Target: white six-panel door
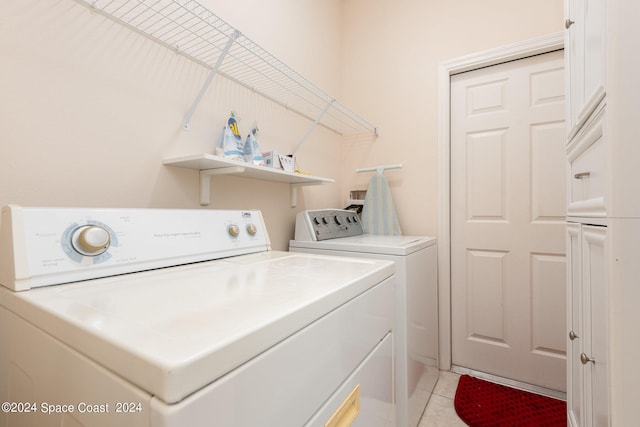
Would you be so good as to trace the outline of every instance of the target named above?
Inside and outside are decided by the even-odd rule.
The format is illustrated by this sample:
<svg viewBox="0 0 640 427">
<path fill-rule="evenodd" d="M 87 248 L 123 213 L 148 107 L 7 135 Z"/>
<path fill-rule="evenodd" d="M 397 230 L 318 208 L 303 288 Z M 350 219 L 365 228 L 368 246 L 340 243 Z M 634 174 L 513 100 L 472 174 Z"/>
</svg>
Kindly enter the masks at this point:
<svg viewBox="0 0 640 427">
<path fill-rule="evenodd" d="M 563 52 L 559 51 L 455 75 L 451 79 L 451 247 L 452 361 L 455 365 L 561 391 L 566 390 L 566 352 L 565 335 L 566 327 L 565 194 L 565 153 Z"/>
</svg>

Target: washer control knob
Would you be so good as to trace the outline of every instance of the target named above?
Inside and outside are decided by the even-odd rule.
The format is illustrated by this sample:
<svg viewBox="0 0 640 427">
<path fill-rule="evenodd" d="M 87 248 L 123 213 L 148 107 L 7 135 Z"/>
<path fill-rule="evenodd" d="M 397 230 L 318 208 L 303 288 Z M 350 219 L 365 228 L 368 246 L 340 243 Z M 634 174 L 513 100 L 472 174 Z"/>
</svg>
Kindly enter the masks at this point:
<svg viewBox="0 0 640 427">
<path fill-rule="evenodd" d="M 335 215 L 334 219 L 336 223 L 336 224 L 340 225 L 342 224 L 340 219 L 338 215 Z"/>
<path fill-rule="evenodd" d="M 249 224 L 247 224 L 246 228 L 248 233 L 253 236 L 257 234 L 257 228 L 255 224 L 251 223 Z"/>
<path fill-rule="evenodd" d="M 238 225 L 232 224 L 228 226 L 227 230 L 229 234 L 233 237 L 237 237 L 238 236 L 240 232 L 240 227 L 239 229 Z"/>
<path fill-rule="evenodd" d="M 103 227 L 95 225 L 86 225 L 78 228 L 72 235 L 72 244 L 75 250 L 81 254 L 87 256 L 96 256 L 105 252 L 108 248 L 111 241 L 111 237 L 108 231 Z"/>
<path fill-rule="evenodd" d="M 326 217 L 322 217 L 322 221 L 324 224 L 328 224 L 328 221 Z"/>
<path fill-rule="evenodd" d="M 315 218 L 314 216 L 313 221 L 317 226 L 318 224 L 319 226 L 320 222 L 316 216 Z"/>
</svg>

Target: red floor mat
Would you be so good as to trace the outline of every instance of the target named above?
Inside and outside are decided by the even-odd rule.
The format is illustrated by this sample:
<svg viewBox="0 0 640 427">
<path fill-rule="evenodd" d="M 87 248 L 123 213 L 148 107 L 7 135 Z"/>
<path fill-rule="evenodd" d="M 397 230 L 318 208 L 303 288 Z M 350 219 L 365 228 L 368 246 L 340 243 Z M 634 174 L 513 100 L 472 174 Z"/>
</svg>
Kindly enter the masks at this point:
<svg viewBox="0 0 640 427">
<path fill-rule="evenodd" d="M 462 375 L 457 388 L 454 403 L 455 409 L 459 417 L 471 427 L 553 427 L 567 426 L 566 402 L 493 383 L 466 375 Z"/>
</svg>

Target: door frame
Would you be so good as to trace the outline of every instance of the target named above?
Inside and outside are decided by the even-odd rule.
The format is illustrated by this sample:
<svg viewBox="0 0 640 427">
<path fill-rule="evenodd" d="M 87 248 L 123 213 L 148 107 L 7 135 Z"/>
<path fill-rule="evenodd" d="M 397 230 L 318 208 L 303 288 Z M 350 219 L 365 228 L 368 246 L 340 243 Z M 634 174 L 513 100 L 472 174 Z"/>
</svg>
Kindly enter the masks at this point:
<svg viewBox="0 0 640 427">
<path fill-rule="evenodd" d="M 452 358 L 451 319 L 451 265 L 450 252 L 451 248 L 450 233 L 451 229 L 450 220 L 450 142 L 450 79 L 451 75 L 486 67 L 558 50 L 564 49 L 564 32 L 560 32 L 488 50 L 441 62 L 438 71 L 438 280 L 439 302 L 439 369 L 444 370 L 451 369 Z"/>
</svg>

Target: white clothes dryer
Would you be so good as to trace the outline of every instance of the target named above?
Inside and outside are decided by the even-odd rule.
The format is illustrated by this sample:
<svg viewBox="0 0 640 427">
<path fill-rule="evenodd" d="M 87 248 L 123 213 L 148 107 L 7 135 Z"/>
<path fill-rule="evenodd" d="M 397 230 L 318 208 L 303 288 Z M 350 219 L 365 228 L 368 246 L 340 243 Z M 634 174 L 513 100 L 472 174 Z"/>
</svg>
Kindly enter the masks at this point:
<svg viewBox="0 0 640 427">
<path fill-rule="evenodd" d="M 324 209 L 303 211 L 297 214 L 294 240 L 290 241 L 289 250 L 294 252 L 389 260 L 395 261 L 397 281 L 395 301 L 396 305 L 395 363 L 396 383 L 397 427 L 416 427 L 430 398 L 438 378 L 438 304 L 436 239 L 432 237 L 379 235 L 365 234 L 358 215 L 351 210 Z"/>
<path fill-rule="evenodd" d="M 338 425 L 389 427 L 394 426 L 393 377 L 393 309 L 384 303 L 394 296 L 395 279 L 393 262 L 272 251 L 260 211 L 47 208 L 3 207 L 0 230 L 0 426 L 38 426 L 253 427 L 257 426 L 322 427 L 330 421 Z"/>
</svg>

